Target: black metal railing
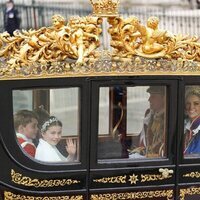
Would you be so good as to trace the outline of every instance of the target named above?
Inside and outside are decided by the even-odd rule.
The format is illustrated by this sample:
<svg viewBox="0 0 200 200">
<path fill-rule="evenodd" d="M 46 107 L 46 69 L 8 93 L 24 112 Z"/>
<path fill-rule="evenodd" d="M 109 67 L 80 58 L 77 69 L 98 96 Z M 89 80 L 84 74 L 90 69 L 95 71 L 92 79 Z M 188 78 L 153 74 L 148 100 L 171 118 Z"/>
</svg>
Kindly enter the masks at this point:
<svg viewBox="0 0 200 200">
<path fill-rule="evenodd" d="M 170 9 L 167 7 L 150 6 L 146 7 L 142 6 L 136 6 L 121 7 L 120 12 L 122 16 L 127 17 L 131 15 L 135 15 L 140 19 L 142 23 L 145 23 L 149 16 L 155 15 L 159 17 L 160 23 L 159 27 L 170 31 L 173 33 L 177 34 L 179 33 L 191 35 L 200 35 L 200 10 L 192 10 L 180 8 L 179 10 Z M 60 14 L 67 19 L 71 16 L 77 15 L 84 16 L 88 15 L 92 13 L 92 7 L 88 4 L 80 4 L 74 3 L 68 4 L 66 3 L 64 7 L 59 4 L 41 4 L 29 5 L 17 4 L 16 7 L 20 13 L 21 21 L 21 29 L 39 28 L 45 26 L 51 26 L 51 17 L 55 14 Z M 3 30 L 3 14 L 4 4 L 0 4 L 0 32 L 4 31 Z"/>
</svg>

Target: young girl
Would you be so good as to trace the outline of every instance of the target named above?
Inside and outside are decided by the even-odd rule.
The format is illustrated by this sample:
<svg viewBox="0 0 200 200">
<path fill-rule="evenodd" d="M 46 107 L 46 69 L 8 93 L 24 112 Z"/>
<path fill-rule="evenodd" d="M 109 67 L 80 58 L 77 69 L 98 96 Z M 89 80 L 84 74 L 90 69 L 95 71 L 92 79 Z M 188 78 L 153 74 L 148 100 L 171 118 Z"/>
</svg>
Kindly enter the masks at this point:
<svg viewBox="0 0 200 200">
<path fill-rule="evenodd" d="M 42 161 L 49 162 L 66 162 L 73 161 L 76 151 L 76 144 L 71 140 L 73 139 L 69 139 L 66 141 L 67 143 L 66 149 L 69 155 L 68 156 L 68 157 L 63 156 L 59 151 L 56 146 L 59 142 L 61 140 L 62 130 L 62 123 L 56 117 L 52 116 L 42 125 L 41 132 L 41 134 L 42 138 L 40 138 L 39 143 L 36 149 L 35 159 Z"/>
</svg>

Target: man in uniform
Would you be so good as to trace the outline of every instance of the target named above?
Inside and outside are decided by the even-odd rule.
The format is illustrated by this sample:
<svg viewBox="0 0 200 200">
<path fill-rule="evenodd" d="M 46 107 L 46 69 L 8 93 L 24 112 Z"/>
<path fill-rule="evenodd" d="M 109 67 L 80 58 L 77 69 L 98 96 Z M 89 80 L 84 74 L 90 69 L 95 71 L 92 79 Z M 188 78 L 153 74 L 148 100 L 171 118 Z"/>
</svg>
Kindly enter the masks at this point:
<svg viewBox="0 0 200 200">
<path fill-rule="evenodd" d="M 147 91 L 150 95 L 148 100 L 150 105 L 148 110 L 146 110 L 143 124 L 143 128 L 140 134 L 140 140 L 139 147 L 131 151 L 130 158 L 136 158 L 153 157 L 151 158 L 161 157 L 165 156 L 165 134 L 166 112 L 166 102 L 165 87 L 163 86 L 150 86 L 147 90 Z M 134 155 L 131 154 L 136 154 Z"/>
</svg>

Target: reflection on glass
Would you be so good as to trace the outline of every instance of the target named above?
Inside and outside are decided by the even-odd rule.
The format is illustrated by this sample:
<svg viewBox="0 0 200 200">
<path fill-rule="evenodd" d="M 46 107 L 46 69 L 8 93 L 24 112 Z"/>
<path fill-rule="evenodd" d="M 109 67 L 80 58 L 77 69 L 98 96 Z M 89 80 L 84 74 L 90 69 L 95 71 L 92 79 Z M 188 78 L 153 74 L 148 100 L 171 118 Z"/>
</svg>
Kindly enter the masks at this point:
<svg viewBox="0 0 200 200">
<path fill-rule="evenodd" d="M 200 86 L 186 86 L 185 91 L 185 117 L 184 136 L 185 140 L 184 141 L 184 155 L 187 156 L 200 156 Z"/>
<path fill-rule="evenodd" d="M 13 97 L 15 100 L 15 104 L 13 104 L 13 107 L 14 113 L 19 110 L 25 109 L 30 110 L 31 110 L 33 105 L 32 104 L 32 91 L 28 90 L 30 91 L 16 90 L 18 91 L 13 91 Z"/>
<path fill-rule="evenodd" d="M 22 90 L 17 90 L 13 91 L 13 105 L 15 113 L 14 114 L 14 125 L 18 142 L 21 146 L 24 152 L 30 156 L 40 161 L 49 162 L 74 162 L 79 160 L 79 92 L 79 88 L 66 88 L 64 89 L 44 89 Z M 18 100 L 23 99 L 23 104 Z"/>
<path fill-rule="evenodd" d="M 106 118 L 109 122 L 109 124 L 99 122 L 98 136 L 98 159 L 105 159 L 125 158 L 134 159 L 159 158 L 166 157 L 166 86 L 147 86 L 125 87 L 118 86 L 114 87 L 104 87 L 100 88 L 100 95 L 105 95 L 108 97 L 100 98 L 99 107 L 99 119 L 102 119 L 102 105 L 104 105 L 103 109 L 109 111 Z M 109 130 L 109 132 L 102 132 L 99 130 Z"/>
</svg>

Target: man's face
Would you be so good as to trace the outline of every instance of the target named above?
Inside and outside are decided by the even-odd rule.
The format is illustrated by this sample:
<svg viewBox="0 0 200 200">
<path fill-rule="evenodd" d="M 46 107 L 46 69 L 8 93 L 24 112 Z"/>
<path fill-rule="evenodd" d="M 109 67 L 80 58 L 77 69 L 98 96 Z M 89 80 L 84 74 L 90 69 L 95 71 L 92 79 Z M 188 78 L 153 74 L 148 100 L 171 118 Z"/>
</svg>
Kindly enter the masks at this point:
<svg viewBox="0 0 200 200">
<path fill-rule="evenodd" d="M 151 108 L 154 112 L 158 112 L 161 111 L 164 107 L 164 96 L 160 94 L 150 93 L 150 96 L 148 100 L 150 104 L 150 110 Z"/>
</svg>

